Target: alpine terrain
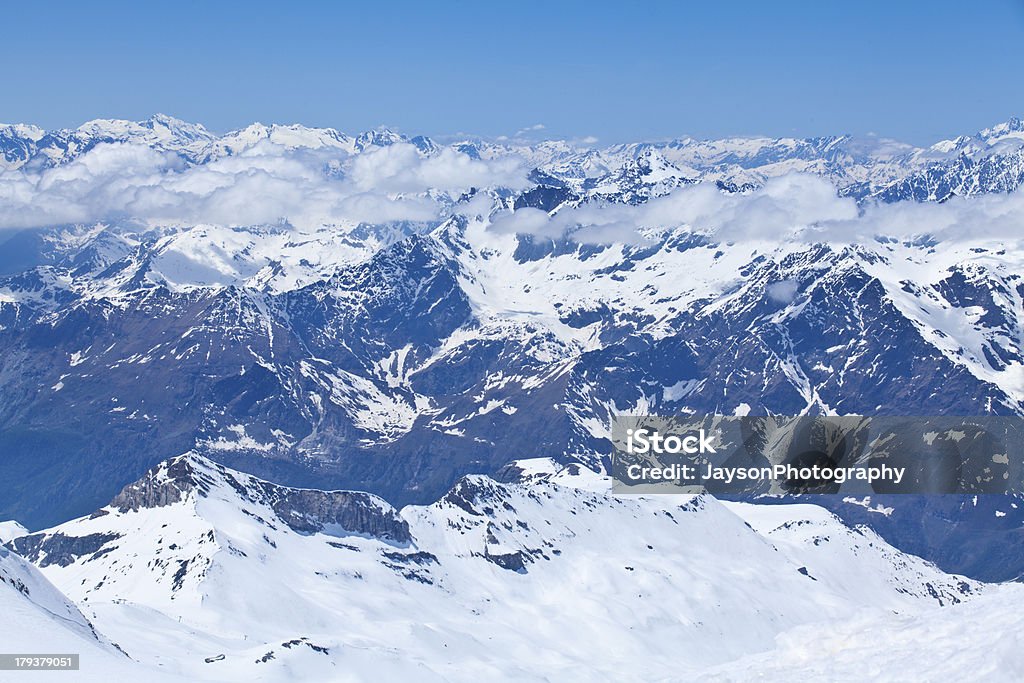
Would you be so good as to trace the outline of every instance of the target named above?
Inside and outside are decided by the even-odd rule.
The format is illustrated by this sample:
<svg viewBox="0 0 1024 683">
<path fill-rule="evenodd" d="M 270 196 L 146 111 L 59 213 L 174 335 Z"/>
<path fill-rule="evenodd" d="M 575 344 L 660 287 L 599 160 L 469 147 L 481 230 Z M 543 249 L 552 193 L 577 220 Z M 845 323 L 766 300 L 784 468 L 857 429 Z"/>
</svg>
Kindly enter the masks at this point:
<svg viewBox="0 0 1024 683">
<path fill-rule="evenodd" d="M 1017 494 L 717 499 L 710 495 L 618 497 L 609 493 L 610 418 L 623 414 L 1024 416 L 1024 123 L 1017 119 L 924 148 L 875 137 L 679 139 L 603 146 L 558 140 L 450 138 L 256 124 L 224 135 L 160 114 L 142 122 L 102 120 L 51 132 L 27 124 L 0 125 L 0 519 L 0 600 L 12 617 L 2 638 L 45 632 L 52 651 L 82 652 L 83 676 L 231 680 L 746 680 L 755 669 L 774 681 L 803 673 L 842 681 L 856 653 L 871 649 L 882 673 L 916 668 L 922 640 L 958 651 L 950 665 L 966 675 L 1024 670 L 1014 622 L 1024 597 L 1011 581 L 1024 575 L 1024 501 Z"/>
</svg>

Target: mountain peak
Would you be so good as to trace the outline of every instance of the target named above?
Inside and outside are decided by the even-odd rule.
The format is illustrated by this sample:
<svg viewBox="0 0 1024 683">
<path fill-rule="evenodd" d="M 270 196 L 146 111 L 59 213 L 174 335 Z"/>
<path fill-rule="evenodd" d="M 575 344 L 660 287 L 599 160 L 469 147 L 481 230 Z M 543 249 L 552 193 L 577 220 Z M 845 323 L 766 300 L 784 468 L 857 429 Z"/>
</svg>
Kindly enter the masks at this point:
<svg viewBox="0 0 1024 683">
<path fill-rule="evenodd" d="M 1024 120 L 1014 116 L 1001 123 L 986 129 L 981 130 L 978 137 L 991 142 L 992 140 L 1019 133 L 1024 133 Z"/>
<path fill-rule="evenodd" d="M 36 142 L 46 135 L 46 131 L 38 126 L 28 124 L 14 124 L 0 123 L 0 137 L 24 138 L 33 142 Z"/>
<path fill-rule="evenodd" d="M 213 140 L 216 136 L 208 130 L 201 124 L 188 122 L 172 116 L 158 113 L 139 123 L 144 127 L 152 130 L 163 129 L 175 136 L 195 140 Z"/>
<path fill-rule="evenodd" d="M 277 485 L 225 467 L 194 452 L 190 452 L 157 464 L 137 481 L 125 487 L 108 505 L 122 513 L 173 505 L 188 499 L 213 499 L 230 502 L 240 507 L 251 504 L 268 506 L 289 528 L 304 533 L 316 533 L 334 528 L 400 543 L 409 542 L 408 526 L 393 507 L 377 496 L 363 492 L 302 489 Z"/>
<path fill-rule="evenodd" d="M 209 475 L 210 470 L 216 467 L 214 463 L 194 453 L 188 453 L 160 463 L 149 471 L 140 479 L 124 487 L 110 502 L 110 506 L 124 512 L 148 508 L 168 506 L 179 502 L 192 492 L 204 495 L 209 492 L 213 480 Z"/>
<path fill-rule="evenodd" d="M 392 145 L 401 142 L 407 141 L 406 136 L 384 127 L 361 133 L 356 137 L 356 148 L 361 151 L 372 146 L 383 147 Z"/>
</svg>

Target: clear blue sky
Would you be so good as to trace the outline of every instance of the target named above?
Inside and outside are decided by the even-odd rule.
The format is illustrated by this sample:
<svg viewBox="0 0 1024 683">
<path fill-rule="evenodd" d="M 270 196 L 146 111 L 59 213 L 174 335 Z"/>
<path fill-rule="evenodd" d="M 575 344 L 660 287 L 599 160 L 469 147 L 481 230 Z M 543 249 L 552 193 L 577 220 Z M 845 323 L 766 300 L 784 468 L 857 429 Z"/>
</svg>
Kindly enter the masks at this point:
<svg viewBox="0 0 1024 683">
<path fill-rule="evenodd" d="M 0 85 L 0 121 L 34 122 L 45 127 L 73 126 L 96 117 L 142 118 L 157 111 L 200 122 L 220 132 L 256 121 L 331 126 L 351 132 L 387 124 L 409 133 L 446 134 L 462 131 L 493 136 L 541 123 L 550 137 L 596 136 L 606 142 L 682 135 L 876 133 L 921 144 L 1024 114 L 1024 0 L 790 2 L 697 2 L 605 3 L 550 0 L 510 2 L 421 0 L 414 2 L 134 2 L 6 3 L 1 11 L 3 67 Z"/>
</svg>

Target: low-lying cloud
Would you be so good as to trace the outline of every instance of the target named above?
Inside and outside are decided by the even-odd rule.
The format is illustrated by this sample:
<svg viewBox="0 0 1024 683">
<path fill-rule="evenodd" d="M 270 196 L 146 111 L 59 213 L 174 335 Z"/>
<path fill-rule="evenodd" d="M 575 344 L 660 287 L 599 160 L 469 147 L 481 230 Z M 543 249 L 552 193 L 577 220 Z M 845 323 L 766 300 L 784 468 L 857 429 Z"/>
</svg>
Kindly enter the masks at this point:
<svg viewBox="0 0 1024 683">
<path fill-rule="evenodd" d="M 792 174 L 769 180 L 764 186 L 743 194 L 723 193 L 714 183 L 697 183 L 639 205 L 597 203 L 565 208 L 552 215 L 536 209 L 525 208 L 494 215 L 490 229 L 496 232 L 526 234 L 554 239 L 564 237 L 586 243 L 634 243 L 644 241 L 645 231 L 682 227 L 712 235 L 717 239 L 859 243 L 885 236 L 906 239 L 927 235 L 942 240 L 994 237 L 1019 238 L 1024 232 L 1024 191 L 952 199 L 943 203 L 910 201 L 859 207 L 853 199 L 839 196 L 835 186 L 821 177 L 805 174 Z"/>
<path fill-rule="evenodd" d="M 681 188 L 672 193 L 636 206 L 610 203 L 588 204 L 562 210 L 551 216 L 535 209 L 522 209 L 496 216 L 491 228 L 500 232 L 525 233 L 553 238 L 569 235 L 575 240 L 585 242 L 633 242 L 641 240 L 642 230 L 683 226 L 709 231 L 736 239 L 747 237 L 781 237 L 795 229 L 827 222 L 856 219 L 858 212 L 856 201 L 840 197 L 830 182 L 815 176 L 794 174 L 769 180 L 764 186 L 746 194 L 724 194 L 714 183 L 700 183 Z"/>
<path fill-rule="evenodd" d="M 402 143 L 366 151 L 340 161 L 312 149 L 289 150 L 266 142 L 239 154 L 192 166 L 176 155 L 133 144 L 101 144 L 66 164 L 42 170 L 11 170 L 0 172 L 0 228 L 30 228 L 63 224 L 130 219 L 156 225 L 208 223 L 229 226 L 287 222 L 301 228 L 341 222 L 384 223 L 403 220 L 426 221 L 439 218 L 443 207 L 435 198 L 444 193 L 454 197 L 475 187 L 526 187 L 526 169 L 520 159 L 478 160 L 448 148 L 431 157 L 420 156 L 413 145 Z M 332 164 L 336 172 L 326 172 Z"/>
<path fill-rule="evenodd" d="M 0 172 L 0 230 L 123 220 L 158 225 L 216 224 L 230 226 L 287 223 L 301 229 L 336 223 L 380 223 L 438 220 L 447 211 L 485 215 L 491 211 L 490 194 L 478 193 L 470 203 L 449 208 L 443 197 L 457 197 L 473 188 L 526 188 L 528 167 L 516 156 L 481 161 L 449 148 L 427 157 L 405 142 L 338 159 L 338 151 L 326 152 L 305 148 L 287 149 L 266 141 L 235 155 L 192 166 L 177 155 L 134 144 L 101 144 L 66 164 L 41 170 L 9 170 Z M 913 202 L 860 206 L 852 199 L 839 196 L 835 187 L 824 178 L 802 173 L 773 178 L 761 187 L 742 194 L 723 193 L 714 183 L 696 183 L 638 205 L 590 202 L 551 214 L 531 207 L 493 214 L 490 230 L 572 240 L 587 243 L 642 242 L 647 231 L 681 227 L 711 234 L 720 240 L 791 240 L 853 243 L 888 236 L 903 239 L 926 235 L 940 240 L 985 237 L 1017 238 L 1024 227 L 1024 192 L 952 199 L 942 204 Z"/>
</svg>

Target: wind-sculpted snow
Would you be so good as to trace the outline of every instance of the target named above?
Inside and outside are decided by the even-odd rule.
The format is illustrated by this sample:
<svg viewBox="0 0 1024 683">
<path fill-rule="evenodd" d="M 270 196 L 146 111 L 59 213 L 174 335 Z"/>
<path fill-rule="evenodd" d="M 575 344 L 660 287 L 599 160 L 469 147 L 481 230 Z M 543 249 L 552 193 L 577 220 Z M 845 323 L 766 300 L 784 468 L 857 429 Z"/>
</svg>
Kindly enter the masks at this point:
<svg viewBox="0 0 1024 683">
<path fill-rule="evenodd" d="M 42 576 L 37 569 L 6 547 L 0 547 L 0 593 L 5 604 L 8 608 L 20 598 L 24 601 L 22 605 L 30 611 L 35 610 L 40 616 L 45 615 L 52 619 L 54 625 L 63 628 L 85 640 L 97 645 L 101 643 L 93 627 L 77 608 Z"/>
<path fill-rule="evenodd" d="M 895 550 L 867 529 L 851 529 L 818 507 L 726 505 L 706 496 L 615 498 L 608 494 L 609 480 L 578 465 L 560 467 L 551 460 L 519 462 L 507 469 L 504 484 L 484 476 L 466 476 L 432 505 L 406 507 L 399 514 L 409 533 L 404 539 L 339 524 L 310 529 L 293 527 L 267 494 L 284 488 L 222 467 L 194 454 L 164 463 L 102 510 L 28 537 L 43 539 L 36 562 L 47 577 L 83 607 L 98 628 L 141 664 L 192 680 L 325 680 L 346 671 L 354 676 L 410 677 L 415 680 L 536 680 L 594 678 L 625 680 L 700 676 L 699 671 L 772 649 L 782 634 L 860 616 L 911 619 L 932 609 L 969 602 L 996 589 L 940 572 L 928 563 Z M 98 549 L 88 548 L 69 563 L 46 563 L 46 546 L 57 538 L 95 538 L 98 534 L 112 537 Z M 173 487 L 182 497 L 152 495 L 156 484 Z M 378 515 L 395 514 L 379 500 Z"/>
</svg>

